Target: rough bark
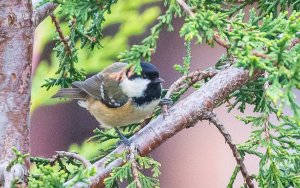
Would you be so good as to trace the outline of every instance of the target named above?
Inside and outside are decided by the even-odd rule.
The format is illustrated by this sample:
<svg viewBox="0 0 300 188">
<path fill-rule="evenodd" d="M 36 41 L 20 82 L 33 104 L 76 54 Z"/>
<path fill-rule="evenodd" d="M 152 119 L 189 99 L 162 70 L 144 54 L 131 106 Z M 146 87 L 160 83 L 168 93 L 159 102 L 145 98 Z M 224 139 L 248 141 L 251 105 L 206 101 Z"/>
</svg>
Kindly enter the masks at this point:
<svg viewBox="0 0 300 188">
<path fill-rule="evenodd" d="M 156 118 L 132 137 L 129 139 L 138 146 L 138 150 L 140 155 L 144 156 L 148 154 L 153 150 L 180 131 L 184 129 L 195 125 L 199 120 L 203 120 L 208 118 L 207 116 L 208 112 L 212 111 L 217 103 L 222 101 L 231 93 L 245 84 L 251 79 L 255 79 L 259 74 L 257 73 L 251 78 L 248 71 L 239 68 L 231 67 L 223 71 L 222 71 L 215 76 L 203 86 L 185 99 L 179 102 L 169 110 L 169 115 L 165 118 L 161 115 Z M 122 159 L 118 159 L 112 162 L 107 165 L 107 161 L 113 156 L 118 153 L 121 153 L 130 149 L 122 145 L 121 145 L 108 155 L 91 166 L 96 168 L 97 173 L 93 176 L 89 178 L 90 185 L 86 185 L 86 187 L 103 187 L 103 179 L 108 176 L 113 167 L 120 166 L 124 163 Z M 80 184 L 72 187 L 81 187 L 84 185 Z M 71 180 L 64 185 L 68 185 L 73 182 Z"/>
<path fill-rule="evenodd" d="M 31 69 L 34 28 L 32 22 L 32 7 L 31 0 L 0 0 L 0 158 L 1 164 L 4 164 L 14 159 L 14 155 L 12 151 L 12 146 L 23 153 L 29 153 L 29 121 L 30 99 Z M 0 184 L 6 176 L 3 172 L 0 176 Z M 0 172 L 6 171 L 3 166 Z M 5 186 L 8 186 L 6 181 Z M 27 160 L 27 166 L 29 164 Z"/>
</svg>

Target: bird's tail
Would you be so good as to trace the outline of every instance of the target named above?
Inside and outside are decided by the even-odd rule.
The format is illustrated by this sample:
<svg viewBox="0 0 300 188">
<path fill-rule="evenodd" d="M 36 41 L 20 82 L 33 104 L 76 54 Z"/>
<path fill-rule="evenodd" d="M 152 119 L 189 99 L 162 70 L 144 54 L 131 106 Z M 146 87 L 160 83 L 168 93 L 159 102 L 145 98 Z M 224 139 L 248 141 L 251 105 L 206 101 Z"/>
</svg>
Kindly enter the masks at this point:
<svg viewBox="0 0 300 188">
<path fill-rule="evenodd" d="M 60 89 L 56 94 L 51 97 L 54 98 L 62 98 L 79 99 L 84 99 L 88 96 L 87 95 L 84 91 L 79 88 L 62 88 L 64 89 Z"/>
</svg>

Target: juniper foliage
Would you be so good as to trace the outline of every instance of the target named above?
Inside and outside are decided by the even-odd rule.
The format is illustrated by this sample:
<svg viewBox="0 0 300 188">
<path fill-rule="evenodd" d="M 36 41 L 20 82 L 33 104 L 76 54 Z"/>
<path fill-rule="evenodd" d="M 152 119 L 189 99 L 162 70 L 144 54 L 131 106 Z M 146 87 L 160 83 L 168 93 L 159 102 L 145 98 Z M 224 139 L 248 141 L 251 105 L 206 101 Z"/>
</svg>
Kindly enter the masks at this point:
<svg viewBox="0 0 300 188">
<path fill-rule="evenodd" d="M 250 138 L 244 143 L 238 144 L 238 150 L 242 158 L 253 155 L 259 158 L 259 172 L 252 176 L 260 187 L 300 187 L 300 147 L 299 143 L 300 133 L 300 107 L 296 99 L 296 92 L 300 86 L 300 43 L 300 1 L 284 0 L 260 1 L 262 0 L 228 1 L 186 0 L 187 7 L 181 6 L 182 1 L 170 0 L 164 0 L 165 11 L 157 19 L 156 23 L 150 30 L 150 34 L 138 45 L 134 45 L 129 49 L 119 54 L 119 60 L 135 65 L 137 73 L 141 71 L 139 64 L 142 60 L 150 61 L 152 54 L 156 52 L 157 41 L 163 28 L 173 32 L 172 20 L 176 17 L 180 17 L 185 20 L 179 34 L 185 41 L 187 53 L 183 60 L 182 65 L 175 65 L 175 69 L 183 75 L 187 75 L 190 71 L 191 54 L 191 43 L 198 45 L 205 43 L 213 47 L 217 44 L 226 48 L 226 52 L 216 64 L 216 68 L 220 69 L 225 66 L 236 66 L 251 70 L 249 74 L 261 73 L 258 79 L 249 83 L 230 95 L 226 101 L 231 101 L 228 111 L 236 108 L 244 113 L 247 107 L 254 106 L 255 116 L 236 117 L 241 121 L 252 126 L 252 132 Z M 95 47 L 106 47 L 101 42 L 106 17 L 119 13 L 111 11 L 111 7 L 121 2 L 114 0 L 97 1 L 89 0 L 79 1 L 75 0 L 69 1 L 55 1 L 61 8 L 57 13 L 60 19 L 69 20 L 68 46 L 73 50 L 68 51 L 61 38 L 56 45 L 57 56 L 60 62 L 57 72 L 58 77 L 48 80 L 44 86 L 48 88 L 57 85 L 68 87 L 72 81 L 83 78 L 84 74 L 76 68 L 78 48 L 75 43 L 80 43 L 80 48 L 87 48 L 92 51 Z M 126 181 L 129 187 L 138 187 L 132 172 L 132 163 L 136 162 L 142 170 L 152 168 L 153 172 L 152 177 L 146 177 L 140 170 L 137 177 L 144 188 L 160 186 L 157 177 L 159 173 L 159 165 L 152 158 L 136 156 L 134 161 L 128 160 L 128 152 L 114 158 L 121 158 L 125 164 L 121 167 L 114 167 L 109 177 L 104 180 L 106 187 L 117 187 L 120 182 Z M 42 185 L 45 181 L 61 185 L 68 179 L 66 174 L 70 173 L 70 177 L 74 177 L 76 173 L 82 172 L 83 167 L 79 167 L 74 171 L 67 172 L 66 169 L 55 172 L 45 160 L 32 160 L 40 166 L 40 173 L 47 176 L 37 176 L 32 174 L 30 178 L 32 185 Z M 97 160 L 113 149 L 118 139 L 113 130 L 103 131 L 97 129 L 91 139 L 107 143 L 102 151 L 95 156 Z M 232 187 L 241 167 L 236 166 L 230 179 L 227 187 Z M 123 131 L 129 136 L 140 129 L 140 125 L 133 125 Z M 171 96 L 176 102 L 186 89 Z M 252 8 L 248 13 L 244 7 L 250 7 L 256 5 L 256 9 Z M 89 174 L 77 179 L 82 182 Z M 201 87 L 201 83 L 195 83 L 195 88 Z M 157 109 L 154 117 L 161 111 Z M 46 175 L 55 174 L 52 177 Z"/>
</svg>

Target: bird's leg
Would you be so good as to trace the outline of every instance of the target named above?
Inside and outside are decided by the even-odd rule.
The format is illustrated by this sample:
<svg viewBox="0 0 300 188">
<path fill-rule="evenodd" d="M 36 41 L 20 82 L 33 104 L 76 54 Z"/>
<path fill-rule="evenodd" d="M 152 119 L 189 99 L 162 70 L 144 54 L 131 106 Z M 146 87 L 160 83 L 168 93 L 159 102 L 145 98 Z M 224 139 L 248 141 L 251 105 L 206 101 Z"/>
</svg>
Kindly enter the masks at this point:
<svg viewBox="0 0 300 188">
<path fill-rule="evenodd" d="M 116 128 L 114 128 L 116 132 L 121 139 L 121 140 L 126 146 L 130 146 L 131 142 L 121 133 L 119 129 L 115 127 Z"/>
<path fill-rule="evenodd" d="M 169 110 L 169 108 L 173 103 L 172 99 L 168 98 L 162 98 L 159 104 L 160 105 L 162 109 L 162 113 L 164 118 L 168 115 L 169 115 L 168 108 Z"/>
</svg>

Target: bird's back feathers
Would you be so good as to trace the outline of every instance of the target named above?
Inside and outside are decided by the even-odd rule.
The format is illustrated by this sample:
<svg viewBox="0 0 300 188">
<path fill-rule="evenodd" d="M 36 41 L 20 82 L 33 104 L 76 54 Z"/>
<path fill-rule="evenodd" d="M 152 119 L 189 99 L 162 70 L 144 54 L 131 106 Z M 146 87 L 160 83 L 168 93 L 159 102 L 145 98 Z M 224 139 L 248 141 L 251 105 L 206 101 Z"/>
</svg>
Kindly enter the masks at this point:
<svg viewBox="0 0 300 188">
<path fill-rule="evenodd" d="M 128 96 L 122 92 L 122 90 L 119 86 L 120 81 L 122 78 L 124 71 L 128 64 L 122 63 L 117 62 L 109 66 L 105 69 L 99 73 L 89 78 L 84 81 L 76 81 L 71 84 L 77 88 L 60 89 L 53 97 L 54 98 L 62 97 L 66 98 L 77 99 L 82 99 L 81 97 L 85 98 L 89 96 L 94 98 L 100 101 L 107 106 L 111 108 L 116 108 L 121 106 L 125 104 L 128 100 Z"/>
</svg>

